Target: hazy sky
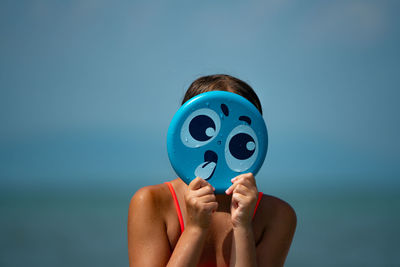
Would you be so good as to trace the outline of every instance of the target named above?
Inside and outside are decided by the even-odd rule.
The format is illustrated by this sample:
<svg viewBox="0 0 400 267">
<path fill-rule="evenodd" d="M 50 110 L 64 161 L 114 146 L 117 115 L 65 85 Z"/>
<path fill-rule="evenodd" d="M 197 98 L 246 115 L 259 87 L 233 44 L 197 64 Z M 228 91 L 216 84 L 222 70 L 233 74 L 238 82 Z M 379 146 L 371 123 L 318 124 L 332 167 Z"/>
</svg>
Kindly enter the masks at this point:
<svg viewBox="0 0 400 267">
<path fill-rule="evenodd" d="M 91 182 L 111 181 L 118 183 L 148 175 L 155 178 L 149 184 L 173 178 L 166 151 L 166 134 L 169 123 L 180 104 L 183 94 L 192 81 L 202 75 L 217 73 L 231 74 L 248 82 L 260 97 L 264 110 L 270 141 L 267 158 L 259 176 L 270 182 L 344 183 L 349 180 L 355 183 L 382 183 L 395 181 L 400 175 L 399 149 L 400 123 L 399 115 L 400 55 L 400 40 L 399 1 L 288 1 L 110 1 L 93 0 L 89 1 L 0 1 L 0 179 L 12 184 L 72 183 L 77 180 Z"/>
</svg>

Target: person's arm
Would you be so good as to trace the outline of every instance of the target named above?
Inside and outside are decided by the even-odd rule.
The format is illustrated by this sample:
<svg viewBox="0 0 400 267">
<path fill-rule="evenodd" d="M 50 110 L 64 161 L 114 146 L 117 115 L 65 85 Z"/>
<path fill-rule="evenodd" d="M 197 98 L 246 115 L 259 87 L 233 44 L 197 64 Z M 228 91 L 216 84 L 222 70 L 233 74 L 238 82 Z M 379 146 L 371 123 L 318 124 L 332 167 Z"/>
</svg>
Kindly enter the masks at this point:
<svg viewBox="0 0 400 267">
<path fill-rule="evenodd" d="M 171 252 L 168 237 L 166 231 L 166 226 L 160 211 L 160 204 L 157 197 L 158 190 L 148 187 L 144 187 L 136 192 L 132 199 L 129 207 L 128 222 L 128 249 L 130 266 L 137 266 L 150 267 L 165 266 L 170 258 Z"/>
<path fill-rule="evenodd" d="M 263 215 L 264 222 L 268 220 L 268 224 L 261 239 L 257 245 L 257 261 L 260 266 L 283 267 L 295 232 L 297 221 L 296 213 L 289 204 L 277 198 L 271 197 L 264 203 L 268 202 L 269 211 L 267 215 Z M 266 216 L 270 217 L 266 218 Z"/>
<path fill-rule="evenodd" d="M 213 187 L 206 181 L 200 178 L 195 178 L 189 185 L 184 197 L 186 205 L 187 217 L 187 223 L 183 232 L 177 243 L 173 253 L 167 266 L 171 267 L 174 266 L 183 266 L 187 267 L 192 266 L 197 266 L 198 263 L 203 250 L 204 245 L 210 224 L 211 215 L 213 211 L 217 210 L 218 204 L 215 197 Z"/>
<path fill-rule="evenodd" d="M 226 194 L 232 194 L 231 207 L 231 217 L 233 229 L 233 233 L 230 266 L 241 267 L 253 267 L 257 266 L 257 260 L 256 249 L 252 225 L 252 219 L 258 196 L 258 192 L 254 177 L 251 173 L 247 173 L 238 176 L 232 179 L 233 185 L 226 190 Z"/>
<path fill-rule="evenodd" d="M 254 176 L 250 173 L 237 176 L 232 180 L 233 184 L 225 193 L 232 194 L 232 204 L 231 213 L 233 228 L 233 235 L 231 259 L 231 266 L 257 266 L 279 267 L 283 266 L 292 241 L 296 226 L 296 214 L 289 204 L 279 199 L 275 198 L 268 200 L 269 214 L 263 214 L 261 220 L 268 223 L 264 231 L 261 239 L 256 246 L 252 229 L 251 222 L 257 199 L 258 191 L 255 182 Z"/>
<path fill-rule="evenodd" d="M 185 194 L 185 200 L 188 214 L 187 225 L 184 231 L 181 235 L 173 251 L 171 250 L 166 230 L 166 226 L 160 214 L 161 203 L 157 203 L 157 192 L 152 192 L 149 188 L 144 188 L 138 191 L 132 199 L 128 219 L 128 242 L 130 266 L 175 266 L 196 266 L 200 258 L 207 233 L 212 212 L 217 209 L 217 204 L 213 192 L 213 188 L 205 181 L 201 179 L 193 180 Z"/>
</svg>

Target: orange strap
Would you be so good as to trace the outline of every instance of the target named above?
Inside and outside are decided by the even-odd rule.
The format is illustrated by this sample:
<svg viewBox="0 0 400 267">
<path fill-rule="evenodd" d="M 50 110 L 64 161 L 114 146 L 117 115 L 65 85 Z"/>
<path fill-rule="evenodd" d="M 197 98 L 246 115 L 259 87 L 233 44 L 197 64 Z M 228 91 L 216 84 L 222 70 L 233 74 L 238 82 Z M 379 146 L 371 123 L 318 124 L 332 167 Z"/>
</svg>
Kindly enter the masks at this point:
<svg viewBox="0 0 400 267">
<path fill-rule="evenodd" d="M 183 218 L 180 207 L 175 191 L 171 183 L 169 182 L 164 182 L 167 184 L 170 191 L 172 195 L 174 202 L 175 206 L 179 221 L 181 230 L 182 233 L 184 230 L 184 225 Z"/>
<path fill-rule="evenodd" d="M 261 192 L 258 193 L 258 198 L 255 208 L 253 216 L 253 220 L 254 218 L 254 217 L 258 208 L 259 205 L 263 195 L 263 193 Z"/>
<path fill-rule="evenodd" d="M 170 191 L 172 195 L 174 202 L 180 225 L 181 231 L 182 233 L 184 230 L 184 225 L 183 218 L 178 200 L 174 189 L 171 183 L 169 182 L 165 182 L 165 184 L 167 184 Z M 253 216 L 253 219 L 255 215 L 259 205 L 263 195 L 262 191 L 258 193 L 258 199 L 255 208 Z"/>
</svg>

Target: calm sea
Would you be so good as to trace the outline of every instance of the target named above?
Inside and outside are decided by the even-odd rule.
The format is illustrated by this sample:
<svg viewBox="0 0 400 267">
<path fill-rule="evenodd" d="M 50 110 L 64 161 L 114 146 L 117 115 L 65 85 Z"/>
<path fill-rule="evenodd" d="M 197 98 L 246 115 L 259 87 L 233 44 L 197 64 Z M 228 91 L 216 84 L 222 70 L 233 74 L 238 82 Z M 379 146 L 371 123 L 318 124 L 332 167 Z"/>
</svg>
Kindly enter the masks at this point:
<svg viewBox="0 0 400 267">
<path fill-rule="evenodd" d="M 0 267 L 22 266 L 58 267 L 69 266 L 128 266 L 126 229 L 127 213 L 130 198 L 137 188 L 126 189 L 112 189 L 108 188 L 86 189 L 61 188 L 55 189 L 16 190 L 2 188 L 0 200 Z M 400 194 L 398 188 L 369 189 L 323 190 L 314 190 L 307 193 L 292 190 L 278 196 L 292 204 L 298 214 L 298 225 L 294 240 L 285 266 L 400 266 Z"/>
</svg>

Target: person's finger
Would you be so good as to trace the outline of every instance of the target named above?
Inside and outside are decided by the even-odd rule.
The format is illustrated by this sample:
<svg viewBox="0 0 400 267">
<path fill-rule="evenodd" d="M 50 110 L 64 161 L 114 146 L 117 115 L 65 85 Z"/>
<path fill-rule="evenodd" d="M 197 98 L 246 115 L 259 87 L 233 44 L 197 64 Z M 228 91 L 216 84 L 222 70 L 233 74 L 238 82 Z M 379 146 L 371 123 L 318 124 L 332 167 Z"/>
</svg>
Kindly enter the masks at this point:
<svg viewBox="0 0 400 267">
<path fill-rule="evenodd" d="M 254 188 L 255 186 L 255 185 L 252 181 L 247 178 L 242 178 L 237 180 L 233 183 L 236 184 L 240 184 L 245 186 L 249 188 Z"/>
<path fill-rule="evenodd" d="M 238 205 L 241 203 L 241 205 L 246 206 L 255 204 L 257 199 L 257 194 L 252 190 L 240 184 L 235 188 L 235 189 L 232 195 L 232 201 Z"/>
<path fill-rule="evenodd" d="M 207 185 L 205 186 L 200 188 L 196 190 L 194 190 L 191 192 L 192 196 L 197 197 L 201 197 L 201 196 L 209 194 L 214 195 L 214 190 L 212 186 L 211 185 Z"/>
<path fill-rule="evenodd" d="M 246 186 L 242 184 L 239 184 L 234 188 L 233 193 L 237 193 L 241 194 L 245 196 L 247 196 L 251 194 L 251 190 Z"/>
<path fill-rule="evenodd" d="M 232 179 L 231 180 L 232 183 L 239 182 L 243 182 L 253 184 L 255 185 L 255 179 L 253 174 L 251 173 L 246 173 L 237 176 Z"/>
<path fill-rule="evenodd" d="M 241 203 L 245 200 L 246 200 L 246 195 L 239 192 L 234 192 L 232 195 L 232 202 Z"/>
<path fill-rule="evenodd" d="M 205 195 L 198 198 L 198 202 L 201 203 L 205 203 L 216 202 L 216 199 L 215 195 L 213 195 L 207 194 L 209 195 Z"/>
<path fill-rule="evenodd" d="M 232 179 L 231 180 L 231 181 L 235 181 L 241 179 L 248 179 L 255 180 L 254 176 L 251 172 L 249 173 L 244 173 L 237 176 Z"/>
<path fill-rule="evenodd" d="M 208 182 L 203 179 L 199 177 L 196 178 L 190 182 L 190 183 L 188 187 L 191 190 L 196 190 L 205 186 L 209 184 Z"/>
<path fill-rule="evenodd" d="M 245 175 L 247 176 L 243 176 L 236 178 L 238 179 L 233 180 L 234 182 L 232 183 L 236 184 L 240 184 L 244 185 L 250 189 L 258 192 L 257 185 L 256 185 L 254 177 L 251 175 Z"/>
<path fill-rule="evenodd" d="M 232 184 L 228 189 L 227 188 L 225 192 L 228 196 L 229 195 L 233 192 L 234 189 L 237 185 L 237 183 Z"/>
<path fill-rule="evenodd" d="M 234 191 L 235 187 L 239 184 L 245 185 L 247 187 L 256 191 L 258 191 L 256 186 L 254 177 L 252 173 L 245 173 L 247 174 L 242 174 L 237 176 L 230 181 L 233 183 L 225 192 L 225 193 L 229 195 L 230 194 Z"/>
</svg>

